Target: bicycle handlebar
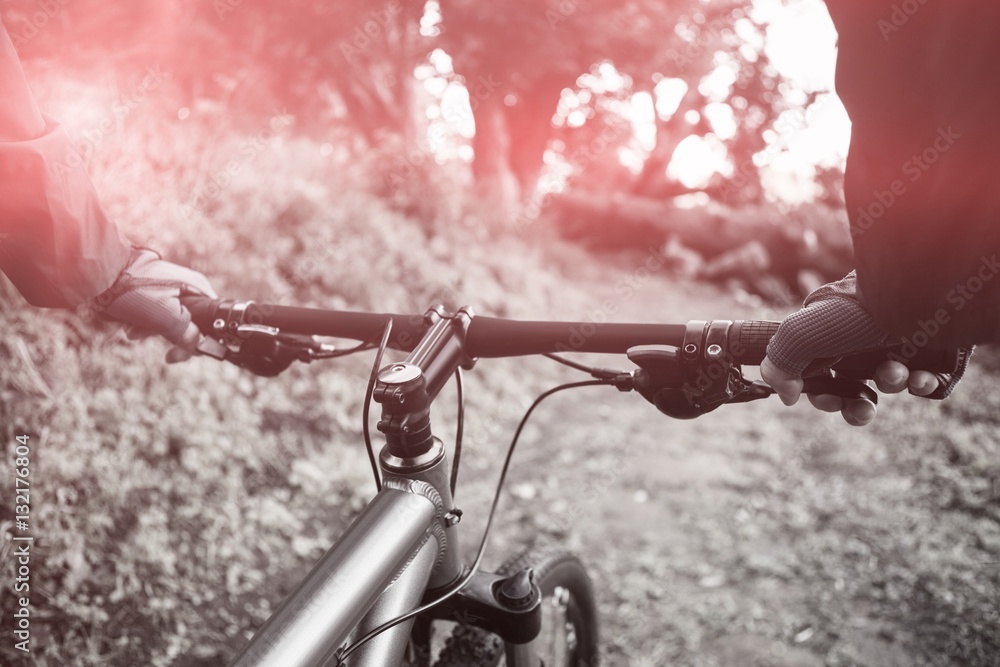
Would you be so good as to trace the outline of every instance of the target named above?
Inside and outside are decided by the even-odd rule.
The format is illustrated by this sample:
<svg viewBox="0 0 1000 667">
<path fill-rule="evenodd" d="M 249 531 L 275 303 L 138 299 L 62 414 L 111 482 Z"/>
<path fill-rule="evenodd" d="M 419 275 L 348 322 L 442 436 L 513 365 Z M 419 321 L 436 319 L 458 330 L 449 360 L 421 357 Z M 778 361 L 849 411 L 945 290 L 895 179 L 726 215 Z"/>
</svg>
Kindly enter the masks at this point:
<svg viewBox="0 0 1000 667">
<path fill-rule="evenodd" d="M 479 316 L 472 318 L 467 330 L 465 350 L 469 358 L 495 358 L 563 352 L 598 353 L 625 353 L 629 348 L 642 345 L 682 346 L 689 325 L 532 321 L 524 321 Z M 285 333 L 335 337 L 370 342 L 379 340 L 389 318 L 393 323 L 389 346 L 404 351 L 413 351 L 429 326 L 425 315 L 352 312 L 249 303 L 244 304 L 192 295 L 182 299 L 200 330 L 207 335 L 217 335 L 216 320 L 230 321 L 237 310 L 242 323 L 274 327 Z M 890 346 L 843 358 L 832 366 L 833 370 L 859 378 L 872 378 L 878 364 L 890 358 L 904 359 L 911 368 L 938 373 L 954 372 L 958 364 L 958 351 L 921 349 L 905 356 L 899 346 Z M 765 357 L 767 344 L 778 328 L 778 321 L 733 321 L 728 328 L 728 360 L 737 365 L 759 365 Z"/>
<path fill-rule="evenodd" d="M 478 316 L 473 318 L 467 332 L 466 351 L 472 358 L 496 358 L 562 352 L 607 353 L 624 353 L 629 347 L 646 344 L 679 344 L 686 330 L 684 325 L 525 321 Z M 429 325 L 424 315 L 338 311 L 251 303 L 240 317 L 247 323 L 271 326 L 288 333 L 346 338 L 365 342 L 378 340 L 390 318 L 393 322 L 389 346 L 404 351 L 412 351 Z M 204 334 L 214 335 L 213 323 L 220 317 L 227 319 L 233 303 L 197 296 L 185 296 L 182 301 L 192 314 L 192 319 Z"/>
</svg>

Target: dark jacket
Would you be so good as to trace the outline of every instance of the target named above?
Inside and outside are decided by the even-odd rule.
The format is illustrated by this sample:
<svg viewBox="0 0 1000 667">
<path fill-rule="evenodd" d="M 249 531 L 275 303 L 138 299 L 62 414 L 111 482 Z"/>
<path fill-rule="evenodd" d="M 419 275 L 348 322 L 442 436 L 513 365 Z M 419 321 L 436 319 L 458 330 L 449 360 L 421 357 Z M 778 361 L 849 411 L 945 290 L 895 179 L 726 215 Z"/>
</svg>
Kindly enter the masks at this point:
<svg viewBox="0 0 1000 667">
<path fill-rule="evenodd" d="M 65 161 L 67 155 L 74 155 L 70 141 L 58 127 L 50 127 L 45 134 L 31 141 L 0 143 L 0 267 L 29 303 L 43 307 L 74 307 L 109 288 L 127 263 L 131 249 L 101 208 L 84 166 L 75 160 L 70 168 Z"/>
<path fill-rule="evenodd" d="M 5 105 L 0 111 L 0 268 L 29 302 L 41 307 L 74 307 L 109 288 L 127 263 L 131 249 L 102 209 L 83 163 L 65 132 L 40 115 L 27 89 L 21 68 L 6 30 L 0 22 L 0 104 Z"/>
<path fill-rule="evenodd" d="M 992 0 L 826 0 L 839 35 L 836 87 L 854 125 L 846 171 L 845 191 L 853 238 L 859 287 L 864 302 L 881 328 L 896 336 L 925 341 L 933 347 L 1000 340 L 1000 126 L 1000 4 Z"/>
</svg>

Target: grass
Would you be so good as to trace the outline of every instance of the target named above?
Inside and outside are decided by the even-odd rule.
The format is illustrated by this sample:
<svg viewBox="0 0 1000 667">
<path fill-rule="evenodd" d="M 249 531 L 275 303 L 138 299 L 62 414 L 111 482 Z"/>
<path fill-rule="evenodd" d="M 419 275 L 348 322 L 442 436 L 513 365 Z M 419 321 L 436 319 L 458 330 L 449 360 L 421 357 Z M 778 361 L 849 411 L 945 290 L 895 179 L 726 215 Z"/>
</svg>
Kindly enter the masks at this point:
<svg viewBox="0 0 1000 667">
<path fill-rule="evenodd" d="M 636 397 L 589 390 L 552 399 L 525 434 L 489 560 L 494 564 L 529 542 L 558 542 L 580 550 L 594 569 L 604 625 L 604 652 L 608 665 L 819 664 L 993 665 L 1000 650 L 996 612 L 1000 587 L 1000 454 L 995 436 L 997 357 L 985 354 L 954 400 L 938 406 L 902 397 L 887 400 L 876 426 L 856 431 L 808 410 L 769 405 L 737 407 L 694 422 L 668 422 Z M 0 376 L 1 474 L 9 481 L 16 434 L 32 437 L 32 665 L 218 665 L 232 657 L 373 491 L 361 443 L 361 405 L 371 357 L 293 368 L 276 380 L 261 379 L 205 359 L 167 367 L 160 341 L 128 342 L 116 327 L 73 313 L 33 310 L 4 283 Z M 194 107 L 183 122 L 173 113 L 167 84 L 122 120 L 92 153 L 89 167 L 106 206 L 130 238 L 205 272 L 224 296 L 325 307 L 420 312 L 431 303 L 470 304 L 482 314 L 539 319 L 587 319 L 614 302 L 616 320 L 683 321 L 690 318 L 778 316 L 664 272 L 642 274 L 643 257 L 595 259 L 535 229 L 525 236 L 487 232 L 458 175 L 422 174 L 420 207 L 410 197 L 380 198 L 382 156 L 359 156 L 337 141 L 331 149 L 295 135 L 295 119 L 250 155 L 246 141 L 272 122 L 272 116 L 231 120 L 217 107 Z M 478 535 L 507 436 L 533 393 L 571 374 L 536 360 L 482 361 L 469 380 L 468 443 L 459 495 L 472 536 Z M 54 81 L 39 92 L 45 107 L 79 137 L 121 91 Z M 0 626 L 11 627 L 12 594 L 5 584 L 0 595 Z M 9 582 L 15 565 L 5 542 L 0 575 Z M 435 417 L 447 442 L 452 420 L 448 406 Z M 12 506 L 0 505 L 0 530 L 11 532 Z M 0 663 L 20 664 L 8 641 L 0 647 Z M 223 187 L 218 176 L 234 160 L 240 168 Z"/>
<path fill-rule="evenodd" d="M 8 479 L 16 435 L 29 434 L 32 447 L 32 524 L 37 556 L 32 568 L 33 664 L 218 664 L 239 648 L 313 560 L 322 554 L 370 492 L 371 482 L 360 440 L 360 410 L 370 358 L 345 359 L 333 365 L 295 368 L 272 382 L 203 360 L 167 368 L 160 341 L 130 343 L 116 327 L 79 313 L 31 310 L 5 282 L 0 418 Z M 156 247 L 169 258 L 207 273 L 221 294 L 281 303 L 419 313 L 433 302 L 472 303 L 482 312 L 541 317 L 553 303 L 577 303 L 586 295 L 545 266 L 555 256 L 565 269 L 582 259 L 571 251 L 549 253 L 516 238 L 484 239 L 473 217 L 412 220 L 368 192 L 379 164 L 327 160 L 319 144 L 284 131 L 250 154 L 243 150 L 256 122 L 246 119 L 247 131 L 220 130 L 227 118 L 212 108 L 183 122 L 164 115 L 152 103 L 136 109 L 88 155 L 91 173 L 110 214 L 132 241 Z M 109 97 L 88 86 L 42 91 L 43 106 L 66 119 L 70 136 L 86 138 L 88 123 L 101 118 Z M 216 191 L 205 185 L 235 160 L 243 159 L 231 181 Z M 511 376 L 495 378 L 498 398 L 519 394 Z M 13 508 L 5 504 L 0 515 L 4 531 L 12 531 Z M 10 624 L 10 588 L 4 588 L 3 623 Z M 13 573 L 11 557 L 2 563 L 4 580 Z M 5 660 L 20 658 L 5 644 L 0 650 Z"/>
</svg>

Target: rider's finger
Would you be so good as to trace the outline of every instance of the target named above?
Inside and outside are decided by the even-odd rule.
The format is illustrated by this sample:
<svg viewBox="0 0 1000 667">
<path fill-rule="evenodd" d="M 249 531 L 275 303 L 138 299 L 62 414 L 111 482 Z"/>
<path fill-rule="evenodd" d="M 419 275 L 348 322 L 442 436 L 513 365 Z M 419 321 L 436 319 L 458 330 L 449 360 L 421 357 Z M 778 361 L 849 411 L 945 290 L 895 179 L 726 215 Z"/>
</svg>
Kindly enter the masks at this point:
<svg viewBox="0 0 1000 667">
<path fill-rule="evenodd" d="M 935 375 L 927 371 L 914 371 L 909 378 L 909 389 L 910 393 L 918 396 L 925 396 L 934 392 L 938 387 L 939 382 Z"/>
<path fill-rule="evenodd" d="M 181 339 L 176 346 L 170 349 L 166 356 L 166 363 L 178 363 L 190 359 L 196 352 L 197 346 L 200 339 L 200 333 L 197 327 L 194 323 L 189 323 Z"/>
<path fill-rule="evenodd" d="M 864 426 L 872 422 L 876 415 L 876 406 L 868 400 L 862 399 L 845 401 L 845 405 L 841 411 L 843 417 L 847 423 L 853 426 Z"/>
<path fill-rule="evenodd" d="M 808 394 L 807 398 L 814 407 L 825 412 L 838 412 L 842 410 L 843 406 L 843 399 L 839 396 L 824 394 Z"/>
<path fill-rule="evenodd" d="M 910 377 L 909 369 L 902 363 L 895 361 L 886 361 L 879 365 L 876 371 L 875 377 L 876 385 L 881 392 L 888 393 L 898 393 L 906 389 L 908 381 Z"/>
<path fill-rule="evenodd" d="M 178 347 L 172 347 L 167 353 L 165 359 L 166 363 L 171 364 L 179 363 L 187 360 L 194 356 L 192 352 L 184 348 Z"/>
<path fill-rule="evenodd" d="M 773 387 L 778 394 L 780 399 L 786 406 L 790 406 L 796 404 L 801 395 L 803 384 L 801 379 L 791 379 L 778 382 Z"/>
<path fill-rule="evenodd" d="M 154 332 L 144 328 L 132 326 L 127 326 L 125 329 L 127 339 L 132 341 L 143 340 L 154 335 Z"/>
<path fill-rule="evenodd" d="M 761 364 L 760 369 L 762 378 L 779 396 L 782 402 L 788 406 L 794 405 L 800 397 L 803 386 L 803 380 L 779 369 L 769 358 L 765 358 Z"/>
</svg>

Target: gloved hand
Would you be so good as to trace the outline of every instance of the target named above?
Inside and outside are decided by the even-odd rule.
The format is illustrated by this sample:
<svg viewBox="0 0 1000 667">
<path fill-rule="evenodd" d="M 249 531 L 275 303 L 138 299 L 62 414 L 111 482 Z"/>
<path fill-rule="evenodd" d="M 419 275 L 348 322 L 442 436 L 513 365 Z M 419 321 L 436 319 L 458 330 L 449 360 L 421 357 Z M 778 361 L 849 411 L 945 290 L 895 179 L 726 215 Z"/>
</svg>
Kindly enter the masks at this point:
<svg viewBox="0 0 1000 667">
<path fill-rule="evenodd" d="M 823 286 L 808 296 L 803 308 L 783 321 L 768 346 L 766 358 L 760 367 L 762 379 L 772 387 L 787 406 L 798 402 L 802 388 L 802 373 L 812 360 L 836 358 L 888 344 L 888 335 L 877 327 L 858 294 L 854 272 L 840 281 Z M 883 362 L 877 369 L 875 380 L 879 390 L 886 393 L 897 393 L 907 389 L 913 395 L 942 399 L 948 396 L 961 377 L 969 356 L 964 354 L 962 368 L 953 375 L 938 375 L 922 370 L 911 371 L 904 364 L 894 361 Z M 808 396 L 811 403 L 818 409 L 829 412 L 840 411 L 849 424 L 861 426 L 870 423 L 875 418 L 875 406 L 867 401 L 845 401 L 838 396 Z"/>
<path fill-rule="evenodd" d="M 189 313 L 179 300 L 181 287 L 215 298 L 217 295 L 206 277 L 197 271 L 165 261 L 154 251 L 143 248 L 134 248 L 128 264 L 111 287 L 93 299 L 94 309 L 103 315 L 127 325 L 129 338 L 135 339 L 154 334 L 162 336 L 175 345 L 167 354 L 166 363 L 176 363 L 188 359 L 195 354 L 200 334 Z"/>
</svg>

